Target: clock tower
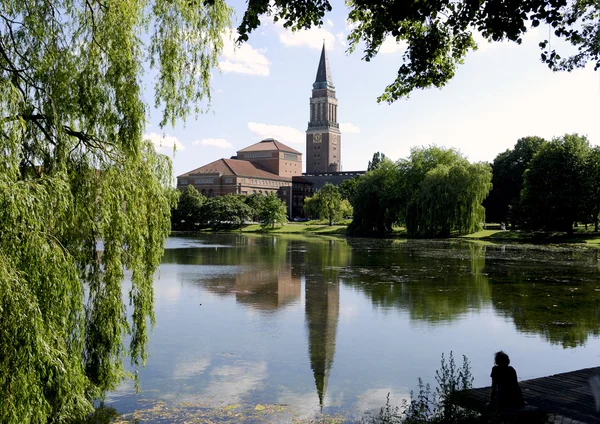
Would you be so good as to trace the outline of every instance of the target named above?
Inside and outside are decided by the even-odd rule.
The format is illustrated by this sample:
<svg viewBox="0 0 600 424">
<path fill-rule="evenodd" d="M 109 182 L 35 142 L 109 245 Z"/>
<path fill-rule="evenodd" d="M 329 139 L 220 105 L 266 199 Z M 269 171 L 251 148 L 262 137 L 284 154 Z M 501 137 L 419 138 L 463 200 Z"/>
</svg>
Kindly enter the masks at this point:
<svg viewBox="0 0 600 424">
<path fill-rule="evenodd" d="M 333 84 L 325 47 L 324 43 L 310 101 L 310 119 L 306 133 L 306 170 L 307 174 L 341 172 L 341 135 L 337 115 L 338 101 L 335 95 L 335 88 Z"/>
</svg>

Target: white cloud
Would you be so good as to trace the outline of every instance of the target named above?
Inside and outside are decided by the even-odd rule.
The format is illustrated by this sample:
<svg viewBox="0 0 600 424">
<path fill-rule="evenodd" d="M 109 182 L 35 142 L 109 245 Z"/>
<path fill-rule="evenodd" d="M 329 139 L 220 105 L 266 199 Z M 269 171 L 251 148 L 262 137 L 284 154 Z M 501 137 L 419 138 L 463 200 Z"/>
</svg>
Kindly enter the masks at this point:
<svg viewBox="0 0 600 424">
<path fill-rule="evenodd" d="M 326 21 L 328 26 L 331 27 L 335 26 L 334 25 L 333 21 L 331 19 L 327 19 Z"/>
<path fill-rule="evenodd" d="M 396 53 L 405 49 L 406 49 L 407 45 L 406 41 L 397 42 L 395 38 L 391 36 L 387 36 L 383 43 L 381 45 L 378 52 L 382 54 L 391 54 Z"/>
<path fill-rule="evenodd" d="M 200 140 L 196 140 L 192 143 L 195 145 L 210 146 L 221 148 L 231 148 L 233 147 L 231 143 L 230 144 L 227 140 L 220 138 L 205 138 Z"/>
<path fill-rule="evenodd" d="M 253 48 L 247 41 L 239 46 L 236 45 L 234 31 L 228 30 L 223 36 L 224 46 L 221 59 L 219 62 L 219 66 L 222 71 L 247 74 L 251 75 L 268 76 L 270 62 L 266 57 L 263 50 Z"/>
<path fill-rule="evenodd" d="M 174 146 L 178 150 L 184 150 L 185 147 L 176 137 L 167 135 L 161 135 L 153 132 L 151 133 L 143 135 L 143 139 L 151 141 L 155 146 L 156 150 L 159 152 L 168 150 L 172 150 Z"/>
<path fill-rule="evenodd" d="M 346 35 L 342 32 L 338 32 L 336 35 L 338 41 L 343 48 L 346 48 L 347 44 L 347 39 Z"/>
<path fill-rule="evenodd" d="M 336 38 L 333 33 L 323 28 L 315 27 L 308 30 L 304 30 L 292 31 L 283 27 L 281 21 L 274 24 L 278 29 L 280 42 L 287 46 L 306 46 L 313 49 L 320 50 L 325 42 L 327 49 L 332 50 L 336 44 Z"/>
<path fill-rule="evenodd" d="M 197 376 L 201 374 L 208 368 L 210 364 L 210 360 L 207 358 L 201 358 L 199 359 L 192 359 L 188 361 L 183 361 L 176 363 L 174 369 L 172 379 L 184 379 Z"/>
<path fill-rule="evenodd" d="M 353 124 L 348 122 L 349 123 L 340 123 L 340 131 L 343 133 L 359 133 L 361 132 L 360 128 Z"/>
<path fill-rule="evenodd" d="M 249 122 L 248 127 L 252 133 L 262 139 L 269 138 L 273 138 L 284 143 L 297 144 L 304 143 L 305 139 L 305 134 L 297 129 L 288 126 L 270 125 L 261 123 Z"/>
</svg>

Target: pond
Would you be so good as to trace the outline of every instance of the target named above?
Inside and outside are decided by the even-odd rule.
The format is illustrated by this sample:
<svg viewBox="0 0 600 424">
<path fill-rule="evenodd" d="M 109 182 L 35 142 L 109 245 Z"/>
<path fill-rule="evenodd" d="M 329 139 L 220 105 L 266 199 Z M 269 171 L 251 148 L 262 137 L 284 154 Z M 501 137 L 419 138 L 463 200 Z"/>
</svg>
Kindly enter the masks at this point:
<svg viewBox="0 0 600 424">
<path fill-rule="evenodd" d="M 442 356 L 452 351 L 459 364 L 465 354 L 470 362 L 475 387 L 489 385 L 494 351 L 505 349 L 522 380 L 599 365 L 600 357 L 600 249 L 486 244 L 463 241 L 384 240 L 230 234 L 209 234 L 191 237 L 171 237 L 167 242 L 165 254 L 154 284 L 156 324 L 150 337 L 148 366 L 139 373 L 140 390 L 137 395 L 131 379 L 107 396 L 106 404 L 116 409 L 124 419 L 136 418 L 142 422 L 298 422 L 324 418 L 341 422 L 359 419 L 364 412 L 384 406 L 389 392 L 391 404 L 400 404 L 417 386 L 418 377 L 432 384 Z"/>
</svg>

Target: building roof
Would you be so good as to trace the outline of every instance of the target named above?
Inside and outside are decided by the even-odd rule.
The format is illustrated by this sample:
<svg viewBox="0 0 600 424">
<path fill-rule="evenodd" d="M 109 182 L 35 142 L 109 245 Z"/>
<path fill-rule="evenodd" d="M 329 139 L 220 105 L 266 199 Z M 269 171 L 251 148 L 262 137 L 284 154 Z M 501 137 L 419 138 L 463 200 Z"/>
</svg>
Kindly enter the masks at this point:
<svg viewBox="0 0 600 424">
<path fill-rule="evenodd" d="M 333 84 L 332 77 L 328 60 L 326 52 L 325 43 L 323 43 L 323 47 L 317 72 L 315 82 L 313 85 L 313 89 L 322 89 L 329 88 L 333 90 L 335 88 Z"/>
<path fill-rule="evenodd" d="M 178 176 L 178 178 L 187 177 L 198 175 L 207 174 L 233 175 L 243 177 L 248 177 L 288 181 L 292 178 L 280 176 L 265 169 L 254 163 L 245 160 L 229 159 L 220 159 L 196 169 Z"/>
<path fill-rule="evenodd" d="M 268 138 L 238 151 L 238 153 L 243 152 L 267 151 L 271 151 L 275 150 L 280 151 L 298 154 L 302 155 L 302 153 L 276 140 L 272 138 Z"/>
</svg>

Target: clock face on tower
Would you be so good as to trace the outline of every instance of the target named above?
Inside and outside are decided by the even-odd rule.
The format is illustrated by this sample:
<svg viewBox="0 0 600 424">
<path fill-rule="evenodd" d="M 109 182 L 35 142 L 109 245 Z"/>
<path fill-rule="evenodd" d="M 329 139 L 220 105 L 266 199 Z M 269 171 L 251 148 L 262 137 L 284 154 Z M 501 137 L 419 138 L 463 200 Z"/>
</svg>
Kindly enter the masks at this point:
<svg viewBox="0 0 600 424">
<path fill-rule="evenodd" d="M 313 137 L 313 141 L 316 143 L 321 143 L 322 139 L 322 134 L 320 133 L 315 133 Z"/>
</svg>

